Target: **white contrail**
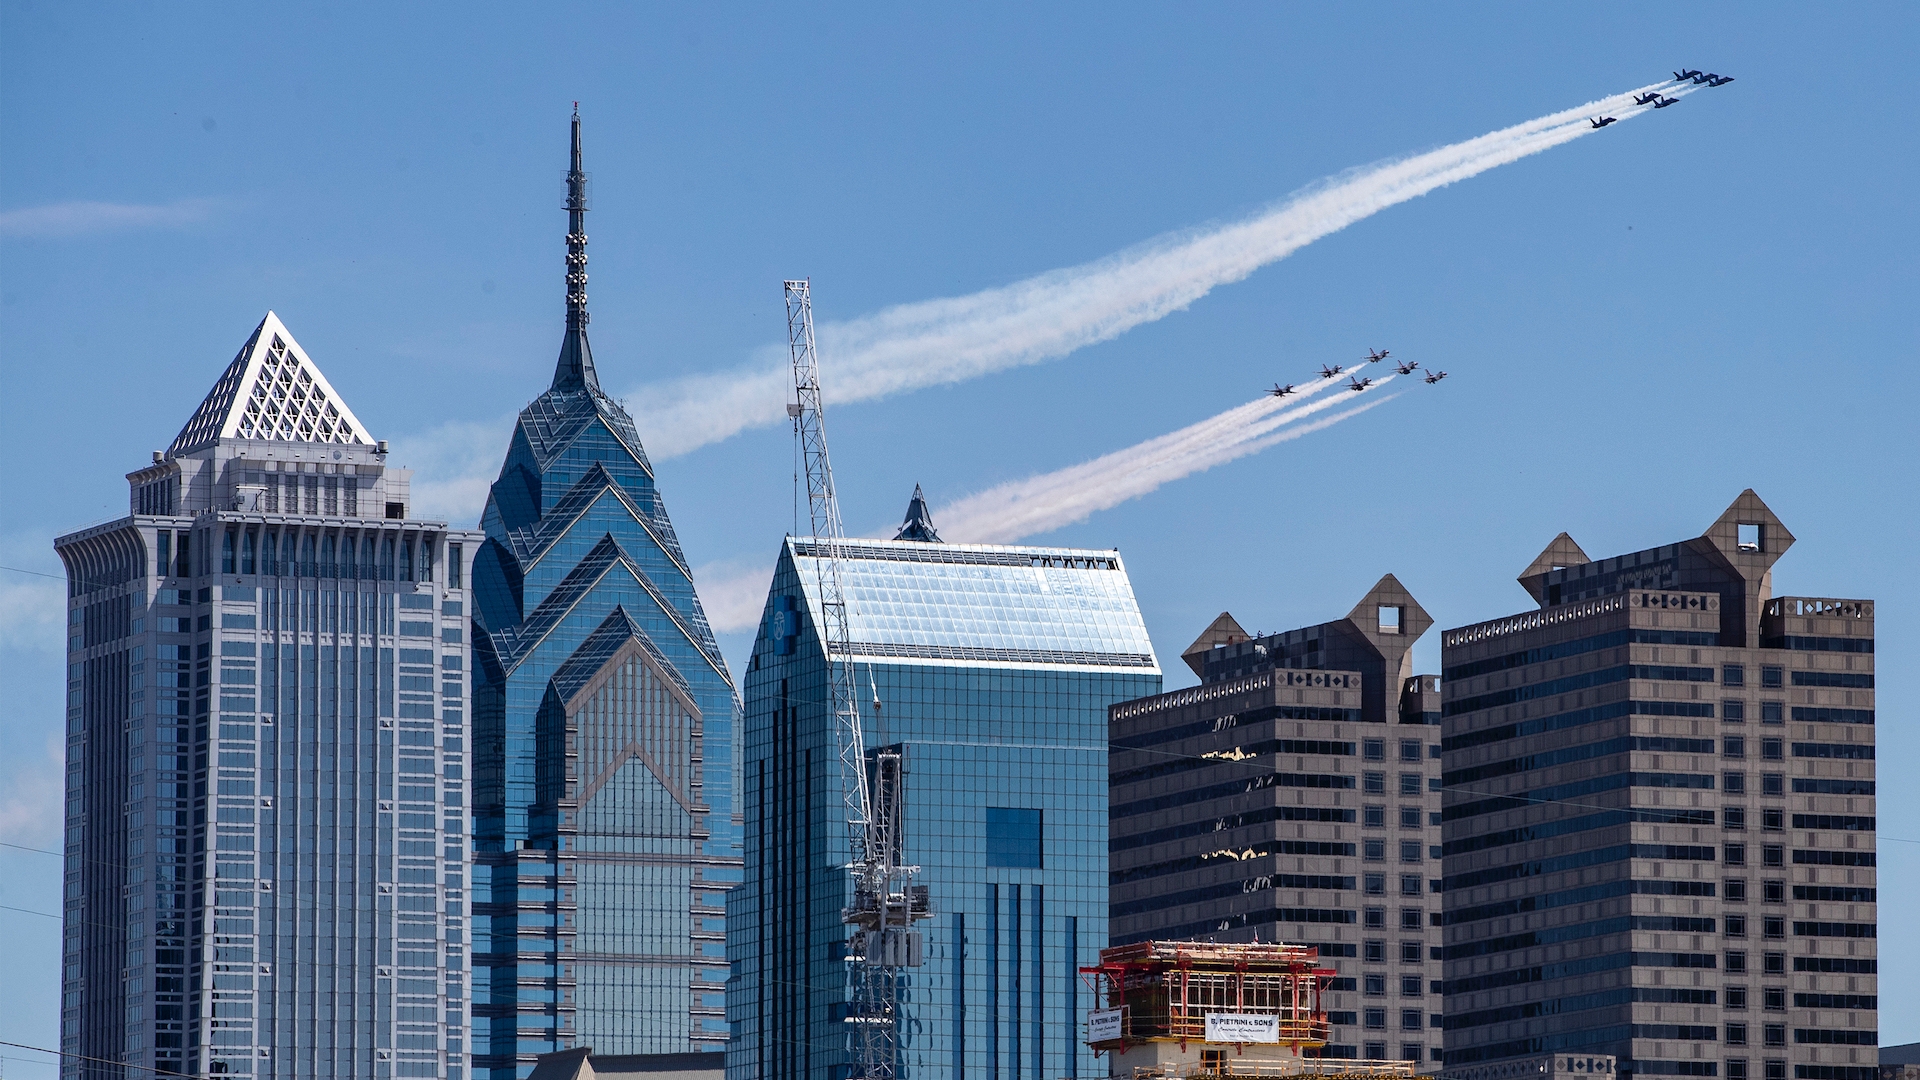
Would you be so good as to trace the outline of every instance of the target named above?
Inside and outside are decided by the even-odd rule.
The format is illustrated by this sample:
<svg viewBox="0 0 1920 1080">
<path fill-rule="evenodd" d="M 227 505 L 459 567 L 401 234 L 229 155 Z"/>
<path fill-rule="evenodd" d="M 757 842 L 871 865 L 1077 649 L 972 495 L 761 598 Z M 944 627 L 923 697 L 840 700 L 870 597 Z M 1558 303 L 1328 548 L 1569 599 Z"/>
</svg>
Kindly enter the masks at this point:
<svg viewBox="0 0 1920 1080">
<path fill-rule="evenodd" d="M 1632 104 L 1632 93 L 1671 86 L 1660 82 L 1427 152 L 1350 171 L 1319 183 L 1243 221 L 1163 236 L 1096 261 L 966 296 L 900 305 L 854 321 L 820 326 L 818 335 L 835 402 L 859 401 L 1056 358 L 1183 309 L 1219 285 L 1232 283 L 1326 235 L 1399 203 L 1594 132 L 1586 117 L 1604 112 L 1624 122 L 1650 109 Z M 790 378 L 782 350 L 771 349 L 747 368 L 644 387 L 633 394 L 649 450 L 656 460 L 670 458 L 752 427 L 783 422 Z M 1696 89 L 1686 86 L 1671 90 L 1676 96 Z"/>
<path fill-rule="evenodd" d="M 1247 422 L 1239 422 L 1246 405 L 1185 429 L 1055 472 L 1002 485 L 964 498 L 935 512 L 935 520 L 944 537 L 955 542 L 1005 543 L 1081 521 L 1092 514 L 1146 494 L 1167 483 L 1329 426 L 1390 399 L 1390 395 L 1309 424 L 1295 426 L 1297 421 L 1339 405 L 1343 399 L 1334 397 Z M 1389 374 L 1375 383 L 1376 389 L 1396 377 Z"/>
</svg>

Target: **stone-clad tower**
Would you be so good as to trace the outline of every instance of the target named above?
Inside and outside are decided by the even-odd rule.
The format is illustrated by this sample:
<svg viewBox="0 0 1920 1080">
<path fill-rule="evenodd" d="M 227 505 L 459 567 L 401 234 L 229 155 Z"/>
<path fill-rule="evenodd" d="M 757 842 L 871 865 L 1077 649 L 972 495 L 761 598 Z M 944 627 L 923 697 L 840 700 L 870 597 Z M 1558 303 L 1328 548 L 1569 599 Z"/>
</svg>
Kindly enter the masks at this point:
<svg viewBox="0 0 1920 1080">
<path fill-rule="evenodd" d="M 551 385 L 522 412 L 482 521 L 487 538 L 475 562 L 476 839 L 475 1074 L 500 1080 L 528 1074 L 536 1054 L 582 1045 L 613 1055 L 719 1051 L 725 1044 L 724 892 L 740 879 L 739 829 L 734 820 L 731 738 L 739 704 L 632 420 L 600 387 L 586 328 L 586 185 L 576 112 L 568 177 L 567 322 Z"/>
<path fill-rule="evenodd" d="M 466 1076 L 466 565 L 482 537 L 408 515 L 409 473 L 395 467 L 277 317 L 269 312 L 168 449 L 130 475 L 130 516 L 57 539 L 68 574 L 67 846 L 62 1031 L 63 1077 L 203 1076 Z"/>
</svg>

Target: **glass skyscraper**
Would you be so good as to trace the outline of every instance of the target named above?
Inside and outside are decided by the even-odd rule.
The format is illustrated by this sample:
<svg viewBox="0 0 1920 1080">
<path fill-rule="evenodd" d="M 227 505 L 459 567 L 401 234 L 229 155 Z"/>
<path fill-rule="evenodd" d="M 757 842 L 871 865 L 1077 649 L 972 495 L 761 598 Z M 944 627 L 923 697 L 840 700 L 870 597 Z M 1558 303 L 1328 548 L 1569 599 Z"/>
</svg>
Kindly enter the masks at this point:
<svg viewBox="0 0 1920 1080">
<path fill-rule="evenodd" d="M 624 409 L 601 391 L 586 331 L 585 187 L 576 114 L 569 185 L 567 326 L 551 386 L 522 411 L 481 523 L 487 537 L 475 561 L 475 1074 L 497 1080 L 529 1075 L 537 1054 L 579 1046 L 614 1055 L 719 1051 L 725 1044 L 723 892 L 739 881 L 740 841 L 732 803 L 732 736 L 739 700 L 704 614 L 634 424 Z"/>
<path fill-rule="evenodd" d="M 464 1077 L 466 1060 L 467 564 L 481 536 L 408 516 L 409 472 L 396 468 L 279 320 L 269 312 L 168 449 L 130 475 L 130 515 L 56 540 L 69 577 L 66 850 L 61 1045 L 64 1076 Z"/>
<path fill-rule="evenodd" d="M 900 540 L 847 542 L 841 551 L 859 695 L 867 712 L 867 748 L 900 747 L 906 767 L 904 862 L 919 865 L 936 914 L 923 924 L 925 963 L 908 970 L 899 1063 L 906 1077 L 1052 1078 L 1106 1073 L 1080 1040 L 1079 1019 L 1091 1001 L 1076 969 L 1096 962 L 1107 928 L 1107 706 L 1159 691 L 1162 677 L 1117 551 L 940 544 L 917 495 Z M 844 905 L 848 843 L 820 622 L 819 544 L 789 537 L 782 548 L 747 674 L 743 782 L 747 843 L 747 882 L 729 895 L 728 1076 L 742 1080 L 848 1076 Z"/>
</svg>

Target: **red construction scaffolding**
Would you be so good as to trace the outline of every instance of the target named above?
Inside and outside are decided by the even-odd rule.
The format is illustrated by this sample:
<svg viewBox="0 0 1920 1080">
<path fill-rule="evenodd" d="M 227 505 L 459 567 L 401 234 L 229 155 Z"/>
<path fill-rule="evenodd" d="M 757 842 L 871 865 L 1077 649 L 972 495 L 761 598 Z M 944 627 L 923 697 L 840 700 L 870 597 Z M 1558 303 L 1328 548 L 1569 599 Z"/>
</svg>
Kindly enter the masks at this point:
<svg viewBox="0 0 1920 1080">
<path fill-rule="evenodd" d="M 1148 1042 L 1205 1042 L 1208 1013 L 1276 1016 L 1280 1042 L 1298 1049 L 1324 1046 L 1329 1029 L 1323 997 L 1337 971 L 1319 965 L 1317 947 L 1275 943 L 1146 942 L 1102 950 L 1099 965 L 1079 969 L 1092 988 L 1103 1016 L 1100 1032 L 1088 1031 L 1090 1044 L 1098 1051 L 1119 1051 Z M 1092 1039 L 1111 1031 L 1114 1037 Z"/>
</svg>

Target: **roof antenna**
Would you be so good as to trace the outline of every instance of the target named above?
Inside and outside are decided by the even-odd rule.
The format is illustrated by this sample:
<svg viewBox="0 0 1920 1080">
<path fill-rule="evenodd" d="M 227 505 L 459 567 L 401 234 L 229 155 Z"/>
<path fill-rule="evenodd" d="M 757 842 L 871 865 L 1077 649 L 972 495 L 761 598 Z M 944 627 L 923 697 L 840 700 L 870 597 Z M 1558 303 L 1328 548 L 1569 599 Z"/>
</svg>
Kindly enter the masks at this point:
<svg viewBox="0 0 1920 1080">
<path fill-rule="evenodd" d="M 587 176 L 582 167 L 580 119 L 576 100 L 571 121 L 571 143 L 570 166 L 567 174 L 569 229 L 566 239 L 567 255 L 566 331 L 552 386 L 553 390 L 574 391 L 585 389 L 598 392 L 599 387 L 586 334 L 590 318 L 587 308 L 587 236 L 584 230 L 584 214 L 588 211 Z"/>
</svg>

